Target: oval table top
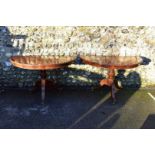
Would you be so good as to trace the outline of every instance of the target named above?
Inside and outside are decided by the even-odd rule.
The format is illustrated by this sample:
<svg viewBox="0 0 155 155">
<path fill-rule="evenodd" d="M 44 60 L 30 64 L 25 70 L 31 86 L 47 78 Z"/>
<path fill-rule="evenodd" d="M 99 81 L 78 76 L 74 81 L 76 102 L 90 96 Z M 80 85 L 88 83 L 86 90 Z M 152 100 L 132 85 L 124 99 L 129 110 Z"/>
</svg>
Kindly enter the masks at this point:
<svg viewBox="0 0 155 155">
<path fill-rule="evenodd" d="M 59 56 L 12 56 L 10 60 L 12 64 L 16 67 L 23 68 L 21 69 L 38 70 L 43 70 L 54 69 L 61 68 L 65 67 L 70 64 L 75 60 L 75 57 L 65 56 L 57 57 Z"/>
<path fill-rule="evenodd" d="M 81 56 L 81 60 L 82 59 L 84 63 L 94 66 L 98 67 L 102 67 L 112 69 L 128 69 L 136 67 L 142 63 L 142 59 L 141 57 L 133 56 Z"/>
</svg>

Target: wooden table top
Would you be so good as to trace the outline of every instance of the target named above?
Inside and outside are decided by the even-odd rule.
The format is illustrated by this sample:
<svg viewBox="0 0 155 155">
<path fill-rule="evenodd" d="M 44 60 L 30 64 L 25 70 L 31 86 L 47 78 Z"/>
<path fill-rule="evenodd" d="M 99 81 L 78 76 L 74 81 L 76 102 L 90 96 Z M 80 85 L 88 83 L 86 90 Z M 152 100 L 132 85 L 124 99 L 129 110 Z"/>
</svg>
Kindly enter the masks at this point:
<svg viewBox="0 0 155 155">
<path fill-rule="evenodd" d="M 52 56 L 12 56 L 10 60 L 12 64 L 16 67 L 23 68 L 21 69 L 37 70 L 45 70 L 52 69 L 61 68 L 65 67 L 70 64 L 75 60 L 75 57 L 64 56 L 60 57 Z"/>
<path fill-rule="evenodd" d="M 136 67 L 142 63 L 142 59 L 141 57 L 131 56 L 81 56 L 81 58 L 83 61 L 85 63 L 93 66 L 100 67 L 108 68 L 113 69 L 128 69 Z"/>
</svg>

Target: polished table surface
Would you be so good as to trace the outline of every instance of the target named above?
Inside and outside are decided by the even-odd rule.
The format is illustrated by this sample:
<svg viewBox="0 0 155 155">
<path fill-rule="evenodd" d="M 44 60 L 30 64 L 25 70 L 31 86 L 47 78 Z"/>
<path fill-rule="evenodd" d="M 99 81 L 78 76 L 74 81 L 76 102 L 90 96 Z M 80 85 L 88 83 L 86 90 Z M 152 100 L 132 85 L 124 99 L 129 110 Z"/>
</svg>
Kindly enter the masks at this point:
<svg viewBox="0 0 155 155">
<path fill-rule="evenodd" d="M 46 70 L 51 69 L 62 68 L 72 63 L 75 59 L 75 57 L 63 56 L 64 57 L 48 56 L 12 56 L 10 60 L 13 65 L 20 68 L 32 70 Z"/>
<path fill-rule="evenodd" d="M 85 64 L 87 64 L 98 67 L 107 68 L 108 70 L 108 75 L 106 79 L 102 79 L 100 82 L 101 87 L 102 86 L 106 85 L 111 87 L 111 96 L 113 99 L 114 104 L 116 100 L 115 94 L 116 92 L 116 88 L 121 88 L 118 85 L 118 83 L 115 77 L 115 70 L 122 69 L 129 69 L 137 67 L 141 64 L 142 64 L 143 60 L 141 57 L 133 56 L 81 56 L 81 58 Z"/>
<path fill-rule="evenodd" d="M 125 69 L 132 68 L 136 67 L 142 63 L 142 59 L 141 57 L 133 56 L 81 56 L 81 59 L 86 63 L 97 67 L 101 67 L 113 69 Z"/>
</svg>

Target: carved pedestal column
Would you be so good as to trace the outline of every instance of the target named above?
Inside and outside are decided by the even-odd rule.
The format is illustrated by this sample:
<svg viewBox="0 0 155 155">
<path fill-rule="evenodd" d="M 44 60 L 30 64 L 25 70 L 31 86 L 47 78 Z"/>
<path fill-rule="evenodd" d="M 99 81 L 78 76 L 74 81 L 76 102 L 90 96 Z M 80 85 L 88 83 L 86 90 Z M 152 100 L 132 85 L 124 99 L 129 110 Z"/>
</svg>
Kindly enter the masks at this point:
<svg viewBox="0 0 155 155">
<path fill-rule="evenodd" d="M 103 86 L 105 85 L 111 87 L 111 98 L 112 96 L 114 103 L 116 101 L 115 94 L 116 90 L 115 81 L 115 70 L 113 69 L 109 69 L 108 74 L 108 75 L 107 79 L 104 79 L 100 81 L 100 85 Z"/>
</svg>

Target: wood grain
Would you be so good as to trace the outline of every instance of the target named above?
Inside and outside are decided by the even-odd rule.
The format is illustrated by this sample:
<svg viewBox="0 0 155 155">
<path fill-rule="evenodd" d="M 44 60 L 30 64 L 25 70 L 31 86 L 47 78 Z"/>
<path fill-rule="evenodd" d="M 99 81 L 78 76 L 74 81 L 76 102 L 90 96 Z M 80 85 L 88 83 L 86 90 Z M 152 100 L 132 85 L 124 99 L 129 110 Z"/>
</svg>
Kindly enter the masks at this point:
<svg viewBox="0 0 155 155">
<path fill-rule="evenodd" d="M 82 59 L 84 63 L 92 65 L 98 67 L 102 67 L 112 69 L 128 69 L 136 67 L 142 63 L 142 59 L 141 57 L 131 56 L 81 56 L 81 60 Z"/>
<path fill-rule="evenodd" d="M 20 68 L 24 69 L 35 70 L 43 70 L 54 69 L 61 68 L 65 67 L 73 62 L 74 62 L 75 58 L 76 57 L 65 57 L 67 56 L 62 57 L 46 56 L 47 57 L 43 56 L 12 56 L 10 60 L 13 65 Z"/>
</svg>

